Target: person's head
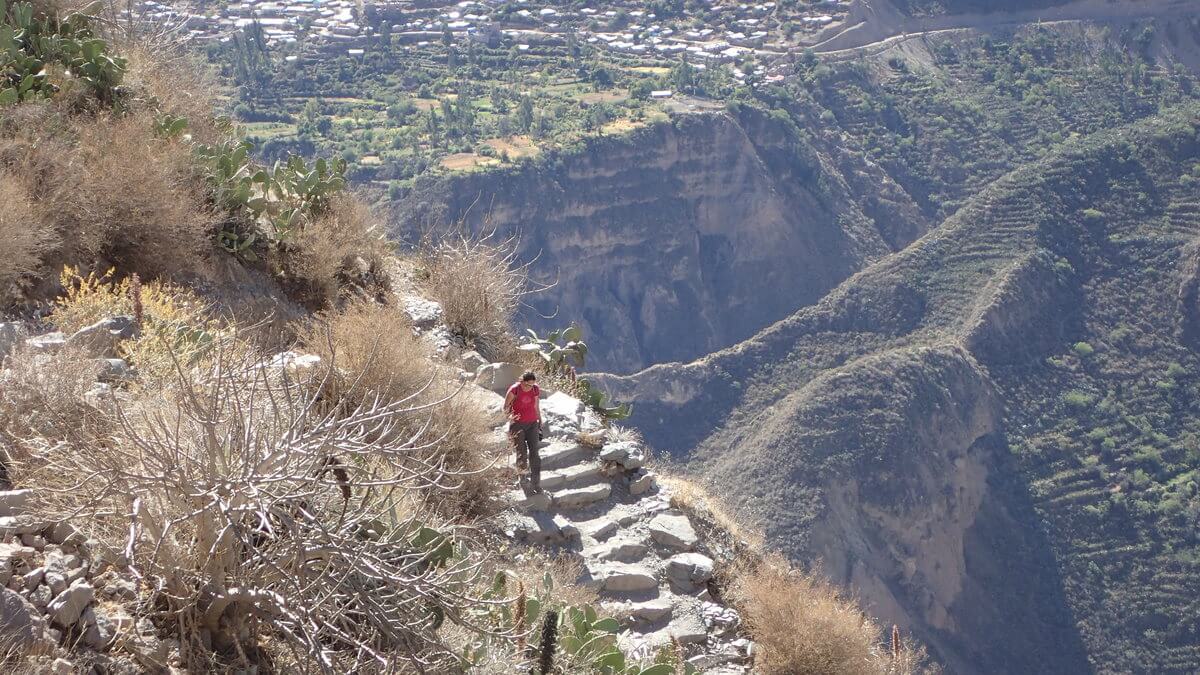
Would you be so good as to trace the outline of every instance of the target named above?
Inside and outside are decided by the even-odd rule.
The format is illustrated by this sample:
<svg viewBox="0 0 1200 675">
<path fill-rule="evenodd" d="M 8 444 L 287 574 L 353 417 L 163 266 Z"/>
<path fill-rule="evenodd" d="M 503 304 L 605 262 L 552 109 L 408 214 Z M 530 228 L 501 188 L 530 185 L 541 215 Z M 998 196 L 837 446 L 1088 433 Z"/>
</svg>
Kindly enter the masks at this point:
<svg viewBox="0 0 1200 675">
<path fill-rule="evenodd" d="M 522 389 L 527 390 L 534 386 L 536 383 L 536 376 L 534 372 L 527 370 L 522 374 L 520 382 Z"/>
</svg>

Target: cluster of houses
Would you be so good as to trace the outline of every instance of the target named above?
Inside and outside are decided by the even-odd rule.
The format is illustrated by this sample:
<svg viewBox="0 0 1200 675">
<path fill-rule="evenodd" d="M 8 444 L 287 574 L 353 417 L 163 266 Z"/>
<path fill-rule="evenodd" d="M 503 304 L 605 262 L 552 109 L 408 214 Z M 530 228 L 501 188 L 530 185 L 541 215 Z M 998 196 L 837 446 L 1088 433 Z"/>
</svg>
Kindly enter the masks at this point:
<svg viewBox="0 0 1200 675">
<path fill-rule="evenodd" d="M 576 40 L 607 52 L 652 61 L 684 59 L 699 66 L 794 52 L 801 39 L 844 19 L 852 0 L 802 0 L 786 7 L 771 0 L 760 2 L 705 0 L 704 20 L 690 12 L 668 18 L 656 16 L 646 1 L 616 0 L 577 9 L 551 5 L 547 0 L 242 0 L 211 9 L 210 0 L 176 0 L 169 5 L 155 0 L 144 0 L 135 11 L 145 18 L 179 25 L 198 40 L 229 40 L 234 32 L 256 23 L 271 48 L 300 42 L 305 50 L 362 55 L 369 39 L 383 35 L 394 44 L 427 47 L 445 40 L 473 40 L 514 45 L 519 51 Z"/>
</svg>

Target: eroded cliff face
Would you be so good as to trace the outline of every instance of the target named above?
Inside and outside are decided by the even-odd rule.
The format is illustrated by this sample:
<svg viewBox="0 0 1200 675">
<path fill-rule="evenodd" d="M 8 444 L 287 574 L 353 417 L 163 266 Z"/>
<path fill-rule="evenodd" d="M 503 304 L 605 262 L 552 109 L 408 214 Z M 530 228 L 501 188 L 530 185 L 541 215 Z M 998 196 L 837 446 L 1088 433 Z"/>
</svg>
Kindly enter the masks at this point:
<svg viewBox="0 0 1200 675">
<path fill-rule="evenodd" d="M 533 297 L 524 319 L 538 331 L 578 321 L 593 345 L 590 368 L 611 372 L 631 372 L 654 363 L 690 360 L 739 341 L 816 299 L 870 261 L 908 243 L 925 230 L 918 217 L 877 222 L 865 214 L 844 175 L 859 183 L 878 173 L 873 201 L 882 193 L 901 203 L 907 197 L 874 167 L 849 164 L 823 154 L 790 123 L 750 110 L 735 116 L 728 113 L 693 114 L 637 131 L 630 137 L 595 139 L 576 154 L 509 172 L 446 178 L 419 186 L 395 206 L 393 223 L 399 237 L 409 237 L 427 227 L 460 222 L 476 233 L 494 229 L 499 237 L 519 236 L 522 258 L 533 260 L 544 280 L 556 283 L 553 293 Z"/>
<path fill-rule="evenodd" d="M 819 561 L 825 574 L 857 594 L 867 611 L 885 625 L 895 623 L 919 636 L 953 673 L 1080 672 L 1088 668 L 1080 645 L 1060 639 L 1069 623 L 1062 609 L 1061 590 L 1040 580 L 1039 570 L 1054 563 L 1050 548 L 1037 530 L 1022 526 L 1032 517 L 1027 495 L 1012 480 L 1009 452 L 1003 438 L 1003 405 L 986 369 L 960 346 L 944 345 L 902 349 L 854 361 L 817 378 L 765 411 L 750 424 L 732 424 L 703 446 L 689 466 L 726 490 L 746 513 L 758 513 L 769 540 L 798 560 Z M 728 450 L 744 446 L 758 449 L 753 455 Z"/>
</svg>

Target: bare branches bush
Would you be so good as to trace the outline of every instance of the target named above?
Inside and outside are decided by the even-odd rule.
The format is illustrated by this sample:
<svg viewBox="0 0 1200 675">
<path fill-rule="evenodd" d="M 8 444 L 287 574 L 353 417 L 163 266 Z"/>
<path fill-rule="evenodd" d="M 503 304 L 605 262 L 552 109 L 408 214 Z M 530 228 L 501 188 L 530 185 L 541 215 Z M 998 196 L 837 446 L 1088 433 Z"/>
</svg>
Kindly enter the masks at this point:
<svg viewBox="0 0 1200 675">
<path fill-rule="evenodd" d="M 177 627 L 188 666 L 202 668 L 215 662 L 248 666 L 270 660 L 259 649 L 267 643 L 299 672 L 354 672 L 439 671 L 453 660 L 436 631 L 444 619 L 471 626 L 471 609 L 485 602 L 470 595 L 483 561 L 463 546 L 464 532 L 454 531 L 456 540 L 422 522 L 416 492 L 459 489 L 459 477 L 448 467 L 428 423 L 410 434 L 407 420 L 434 415 L 443 401 L 418 402 L 421 389 L 396 399 L 369 397 L 349 408 L 323 406 L 310 387 L 298 386 L 285 369 L 241 359 L 215 358 L 211 370 L 189 373 L 180 368 L 177 387 L 117 409 L 118 427 L 106 442 L 59 443 L 11 467 L 18 482 L 37 485 L 49 513 L 104 541 L 125 541 L 121 563 L 151 591 L 156 624 Z"/>
<path fill-rule="evenodd" d="M 0 371 L 0 432 L 6 439 L 10 456 L 5 462 L 20 459 L 36 448 L 43 448 L 65 441 L 84 443 L 103 437 L 113 422 L 105 411 L 85 396 L 95 383 L 101 367 L 94 358 L 77 350 L 65 349 L 55 354 L 47 354 L 20 347 L 5 362 L 6 368 Z"/>
<path fill-rule="evenodd" d="M 324 400 L 352 406 L 377 397 L 387 400 L 415 396 L 415 401 L 445 400 L 428 415 L 402 417 L 398 420 L 399 428 L 411 433 L 428 424 L 428 433 L 438 439 L 443 463 L 460 474 L 462 486 L 453 492 L 433 492 L 429 496 L 444 514 L 465 517 L 487 515 L 494 509 L 501 484 L 496 475 L 499 470 L 494 461 L 496 450 L 488 441 L 489 426 L 480 410 L 435 373 L 428 346 L 414 336 L 409 318 L 399 308 L 366 301 L 354 301 L 338 311 L 326 315 L 301 333 L 301 341 L 307 350 L 322 357 Z"/>
<path fill-rule="evenodd" d="M 523 298 L 529 291 L 529 263 L 518 264 L 516 238 L 493 241 L 490 235 L 476 238 L 462 236 L 427 242 L 421 254 L 423 268 L 428 274 L 426 285 L 430 294 L 442 305 L 448 327 L 486 357 L 497 358 L 508 345 L 511 322 Z"/>
</svg>

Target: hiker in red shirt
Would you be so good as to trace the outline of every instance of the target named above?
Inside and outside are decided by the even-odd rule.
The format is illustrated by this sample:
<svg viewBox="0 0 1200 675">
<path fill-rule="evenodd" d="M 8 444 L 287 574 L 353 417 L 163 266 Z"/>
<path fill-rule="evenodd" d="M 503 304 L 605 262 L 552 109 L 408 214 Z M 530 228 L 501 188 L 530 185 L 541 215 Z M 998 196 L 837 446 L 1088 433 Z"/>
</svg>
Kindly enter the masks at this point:
<svg viewBox="0 0 1200 675">
<path fill-rule="evenodd" d="M 534 493 L 541 492 L 540 483 L 540 458 L 538 454 L 541 432 L 540 390 L 536 383 L 536 375 L 531 371 L 527 371 L 522 374 L 521 380 L 510 387 L 504 400 L 504 410 L 509 416 L 509 436 L 515 447 L 518 470 L 524 470 L 527 465 L 530 471 L 529 483 Z"/>
</svg>

